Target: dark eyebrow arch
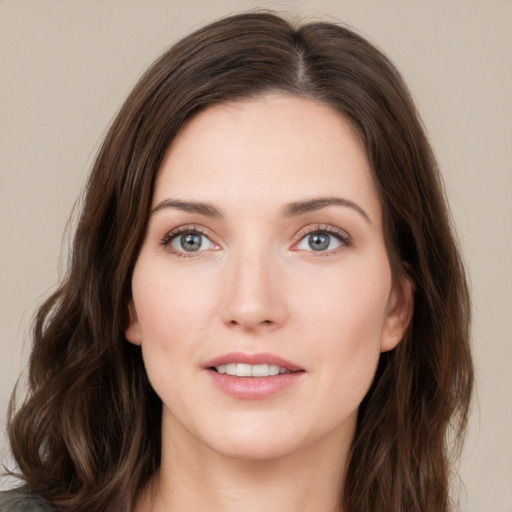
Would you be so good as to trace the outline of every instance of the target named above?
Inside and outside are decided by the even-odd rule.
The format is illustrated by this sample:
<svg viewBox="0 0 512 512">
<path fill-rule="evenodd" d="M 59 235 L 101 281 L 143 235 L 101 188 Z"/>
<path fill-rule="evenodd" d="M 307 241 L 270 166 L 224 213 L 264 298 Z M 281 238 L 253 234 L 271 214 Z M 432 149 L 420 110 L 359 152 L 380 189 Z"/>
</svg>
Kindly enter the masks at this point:
<svg viewBox="0 0 512 512">
<path fill-rule="evenodd" d="M 221 213 L 218 209 L 211 205 L 206 203 L 185 201 L 173 199 L 165 199 L 159 203 L 152 209 L 151 214 L 167 208 L 178 209 L 190 213 L 195 213 L 210 217 L 222 217 Z"/>
<path fill-rule="evenodd" d="M 282 215 L 285 217 L 293 217 L 298 216 L 330 206 L 341 206 L 351 208 L 360 214 L 365 220 L 371 224 L 371 221 L 367 213 L 357 204 L 349 200 L 337 197 L 322 197 L 312 199 L 299 201 L 290 203 L 282 209 Z"/>
<path fill-rule="evenodd" d="M 362 208 L 355 203 L 349 200 L 337 197 L 323 197 L 289 203 L 282 208 L 282 217 L 293 217 L 298 216 L 330 206 L 340 206 L 352 208 L 362 216 L 367 222 L 371 223 L 369 216 Z M 169 208 L 181 210 L 190 213 L 197 213 L 209 217 L 222 218 L 223 216 L 219 209 L 208 203 L 185 201 L 174 199 L 165 199 L 159 203 L 151 212 L 152 214 L 164 209 Z"/>
</svg>

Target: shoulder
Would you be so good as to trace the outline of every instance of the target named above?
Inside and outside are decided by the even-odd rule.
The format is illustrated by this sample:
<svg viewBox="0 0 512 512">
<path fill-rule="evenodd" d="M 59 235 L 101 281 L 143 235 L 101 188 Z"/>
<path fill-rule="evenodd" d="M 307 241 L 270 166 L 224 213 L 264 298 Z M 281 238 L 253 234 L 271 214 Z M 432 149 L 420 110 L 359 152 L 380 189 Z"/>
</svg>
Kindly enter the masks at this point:
<svg viewBox="0 0 512 512">
<path fill-rule="evenodd" d="M 14 490 L 0 492 L 0 512 L 50 512 L 50 510 L 41 499 L 34 496 L 31 496 L 22 489 L 16 489 Z"/>
</svg>

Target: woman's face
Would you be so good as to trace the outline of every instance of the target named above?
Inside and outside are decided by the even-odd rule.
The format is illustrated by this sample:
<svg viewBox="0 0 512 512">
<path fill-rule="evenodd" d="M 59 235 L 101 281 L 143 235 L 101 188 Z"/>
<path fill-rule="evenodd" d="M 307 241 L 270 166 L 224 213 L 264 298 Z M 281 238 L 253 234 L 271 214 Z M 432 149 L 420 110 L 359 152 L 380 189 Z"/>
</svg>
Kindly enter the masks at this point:
<svg viewBox="0 0 512 512">
<path fill-rule="evenodd" d="M 163 403 L 163 428 L 176 441 L 230 456 L 251 459 L 273 458 L 304 449 L 320 441 L 337 446 L 352 440 L 358 407 L 372 382 L 380 352 L 396 346 L 409 320 L 410 288 L 407 282 L 393 283 L 383 235 L 381 208 L 364 151 L 354 131 L 338 113 L 320 103 L 285 95 L 267 95 L 260 98 L 211 107 L 195 117 L 183 128 L 166 153 L 157 178 L 146 236 L 135 267 L 132 282 L 131 323 L 125 334 L 130 341 L 141 345 L 149 380 Z"/>
</svg>

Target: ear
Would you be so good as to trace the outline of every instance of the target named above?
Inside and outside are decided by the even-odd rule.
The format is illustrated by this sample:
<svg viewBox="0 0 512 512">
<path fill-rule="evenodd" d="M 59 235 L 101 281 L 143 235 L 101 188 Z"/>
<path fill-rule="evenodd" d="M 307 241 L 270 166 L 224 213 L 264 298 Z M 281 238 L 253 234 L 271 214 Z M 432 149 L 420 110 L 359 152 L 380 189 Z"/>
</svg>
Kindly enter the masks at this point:
<svg viewBox="0 0 512 512">
<path fill-rule="evenodd" d="M 381 348 L 381 352 L 385 352 L 394 349 L 402 339 L 408 327 L 411 320 L 413 309 L 413 303 L 414 287 L 410 278 L 404 275 L 397 279 L 393 286 L 389 297 L 385 322 L 382 335 Z"/>
<path fill-rule="evenodd" d="M 129 314 L 129 324 L 125 331 L 125 336 L 127 340 L 136 345 L 141 345 L 142 339 L 136 311 L 134 306 L 133 299 L 131 299 L 128 304 Z"/>
</svg>

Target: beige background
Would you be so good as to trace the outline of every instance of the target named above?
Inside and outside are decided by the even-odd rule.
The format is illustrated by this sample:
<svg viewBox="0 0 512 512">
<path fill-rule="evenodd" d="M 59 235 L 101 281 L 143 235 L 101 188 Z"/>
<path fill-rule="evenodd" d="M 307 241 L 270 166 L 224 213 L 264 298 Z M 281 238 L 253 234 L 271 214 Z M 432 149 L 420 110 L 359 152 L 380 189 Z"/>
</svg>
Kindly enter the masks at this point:
<svg viewBox="0 0 512 512">
<path fill-rule="evenodd" d="M 510 328 L 512 305 L 512 1 L 502 0 L 332 0 L 265 2 L 224 0 L 188 2 L 127 0 L 94 1 L 0 0 L 0 241 L 0 319 L 1 333 L 0 382 L 0 422 L 4 418 L 9 393 L 26 361 L 28 349 L 27 330 L 35 306 L 57 280 L 63 230 L 105 128 L 142 70 L 168 45 L 192 29 L 225 14 L 257 6 L 277 9 L 306 17 L 328 15 L 347 22 L 379 45 L 401 69 L 418 103 L 440 162 L 471 274 L 475 310 L 474 339 L 478 378 L 478 394 L 461 468 L 465 489 L 462 493 L 462 510 L 469 512 L 512 512 L 512 342 Z M 0 449 L 6 457 L 5 438 L 0 438 Z"/>
</svg>

